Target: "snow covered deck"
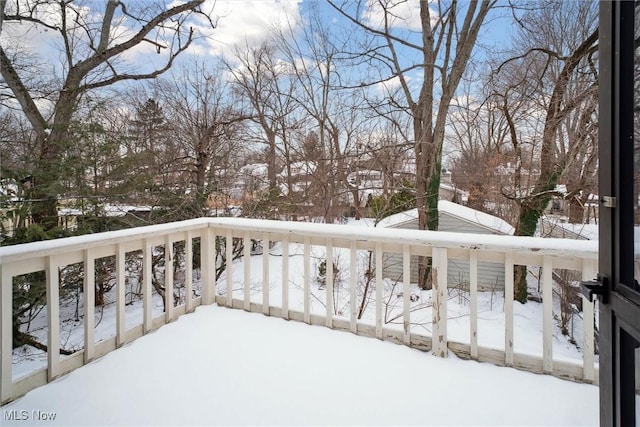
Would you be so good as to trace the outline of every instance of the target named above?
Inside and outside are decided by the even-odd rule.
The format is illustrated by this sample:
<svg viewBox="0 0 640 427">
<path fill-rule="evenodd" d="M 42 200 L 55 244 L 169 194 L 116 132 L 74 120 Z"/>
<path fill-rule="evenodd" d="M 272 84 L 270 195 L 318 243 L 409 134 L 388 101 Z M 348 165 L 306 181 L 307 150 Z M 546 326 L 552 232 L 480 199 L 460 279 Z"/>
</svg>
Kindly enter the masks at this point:
<svg viewBox="0 0 640 427">
<path fill-rule="evenodd" d="M 594 305 L 583 299 L 579 324 L 571 340 L 559 333 L 554 316 L 557 310 L 553 276 L 558 269 L 576 270 L 584 279 L 593 279 L 597 257 L 597 242 L 368 228 L 363 227 L 226 218 L 202 218 L 197 220 L 0 248 L 2 286 L 0 310 L 1 402 L 6 403 L 97 359 L 96 363 L 30 394 L 7 407 L 19 409 L 18 404 L 100 366 L 115 358 L 119 370 L 123 364 L 139 365 L 138 358 L 118 359 L 139 346 L 152 345 L 156 350 L 141 364 L 152 366 L 156 376 L 169 378 L 168 382 L 194 380 L 202 389 L 163 385 L 174 400 L 158 400 L 155 385 L 149 387 L 140 404 L 157 404 L 184 417 L 220 413 L 249 424 L 426 423 L 435 408 L 424 413 L 422 404 L 432 399 L 456 402 L 457 398 L 444 390 L 454 387 L 467 404 L 472 389 L 480 402 L 491 400 L 504 409 L 500 396 L 523 393 L 541 378 L 563 388 L 552 376 L 533 376 L 507 369 L 457 360 L 448 350 L 461 357 L 587 382 L 598 382 L 593 343 Z M 48 345 L 48 353 L 34 354 L 12 349 L 12 284 L 17 276 L 44 270 L 47 293 L 46 310 L 31 322 L 29 333 Z M 519 264 L 535 269 L 543 302 L 522 305 L 512 300 L 513 274 L 506 273 L 505 294 L 478 292 L 475 276 L 478 261 L 501 262 L 509 273 Z M 230 330 L 248 322 L 263 322 L 267 329 L 276 319 L 215 308 L 214 303 L 402 344 L 395 346 L 289 322 L 276 323 L 292 330 L 251 334 L 203 329 L 172 334 L 177 325 L 212 322 Z M 404 277 L 409 277 L 409 260 L 415 255 L 432 257 L 435 277 L 434 289 L 426 292 L 407 280 L 383 277 L 381 266 L 383 253 L 402 254 Z M 221 366 L 237 383 L 227 379 L 224 388 L 279 418 L 251 418 L 249 410 L 238 406 L 212 410 L 206 378 Z M 380 362 L 372 368 L 368 360 L 353 364 L 350 353 L 340 349 L 346 339 L 408 354 L 425 362 L 408 367 L 403 363 Z M 103 307 L 94 304 L 98 274 L 85 274 L 73 301 L 63 286 L 71 273 L 95 270 L 100 264 L 114 284 Z M 491 375 L 516 375 L 506 390 L 494 391 L 494 380 L 482 380 L 482 388 L 491 387 L 491 397 L 469 385 L 458 364 L 468 369 L 480 366 Z M 447 262 L 458 259 L 465 260 L 471 265 L 469 289 L 448 289 Z M 268 370 L 281 373 L 264 384 L 255 374 L 245 375 L 252 363 L 233 364 L 237 345 L 262 367 L 265 360 L 274 362 Z M 387 419 L 380 409 L 358 409 L 362 401 L 397 399 L 387 411 L 409 413 L 406 422 Z M 295 337 L 297 332 L 317 334 L 326 355 L 314 360 L 300 356 L 309 345 Z M 339 369 L 323 365 L 330 356 L 351 368 L 336 376 L 321 375 L 325 381 L 331 378 L 331 391 L 313 373 L 320 369 Z M 365 418 L 330 418 L 333 393 L 348 400 L 345 407 Z M 286 419 L 285 402 L 302 400 L 301 389 L 314 396 L 318 387 L 323 398 L 310 398 L 303 410 Z M 357 366 L 380 383 L 378 387 L 341 384 L 352 375 L 357 379 Z M 118 381 L 116 387 L 138 389 L 147 387 L 133 372 L 127 385 Z M 415 382 L 417 400 L 406 400 L 412 380 L 409 371 L 426 375 Z M 51 411 L 81 413 L 76 398 Z M 435 417 L 436 424 L 459 424 L 454 404 L 450 421 Z M 181 411 L 186 398 L 203 404 L 196 409 Z M 570 384 L 592 393 L 597 408 L 595 386 Z M 311 381 L 288 382 L 311 371 Z M 436 373 L 445 366 L 452 366 L 446 378 Z M 117 375 L 109 369 L 96 375 L 105 378 Z M 192 339 L 179 345 L 174 340 L 177 335 Z M 405 347 L 414 347 L 444 358 L 440 359 Z M 170 321 L 174 323 L 156 333 L 147 334 Z M 286 349 L 286 353 L 270 354 L 272 347 Z M 292 389 L 292 395 L 277 397 L 283 389 Z M 363 414 L 370 412 L 381 418 L 379 423 Z M 158 366 L 154 360 L 166 357 L 168 362 Z M 173 321 L 200 306 L 196 313 Z M 512 424 L 516 421 L 507 415 L 503 423 Z M 359 388 L 366 400 L 352 394 Z M 165 300 L 155 289 L 160 282 Z M 237 423 L 223 417 L 219 424 Z M 189 424 L 209 424 L 201 418 Z M 595 424 L 598 415 L 586 414 Z M 58 348 L 73 354 L 60 356 Z M 209 352 L 212 347 L 230 352 Z M 478 415 L 479 406 L 468 413 Z M 197 363 L 210 356 L 210 363 Z M 157 341 L 167 333 L 168 341 Z M 326 265 L 324 278 L 319 272 Z M 101 357 L 123 346 L 120 351 Z M 481 418 L 471 424 L 485 423 Z"/>
<path fill-rule="evenodd" d="M 214 306 L 201 307 L 171 323 L 50 384 L 36 389 L 2 409 L 4 414 L 22 415 L 27 421 L 4 421 L 1 425 L 100 426 L 285 425 L 576 425 L 585 426 L 598 424 L 598 387 L 492 365 L 462 360 L 453 355 L 443 358 L 403 346 L 257 314 Z M 50 418 L 46 423 L 37 419 L 44 414 Z"/>
</svg>

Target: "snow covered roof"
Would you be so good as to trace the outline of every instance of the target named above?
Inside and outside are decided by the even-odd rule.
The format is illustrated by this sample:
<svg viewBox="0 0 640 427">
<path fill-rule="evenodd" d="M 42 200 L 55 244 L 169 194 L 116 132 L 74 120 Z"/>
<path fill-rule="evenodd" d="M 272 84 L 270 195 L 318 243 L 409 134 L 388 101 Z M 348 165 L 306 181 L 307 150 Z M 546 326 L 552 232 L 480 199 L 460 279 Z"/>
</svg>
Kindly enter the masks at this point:
<svg viewBox="0 0 640 427">
<path fill-rule="evenodd" d="M 103 208 L 105 216 L 112 217 L 122 217 L 131 212 L 149 212 L 153 209 L 148 206 L 122 205 L 119 205 L 105 204 Z M 84 213 L 81 209 L 65 207 L 58 209 L 58 216 L 80 216 L 84 214 Z"/>
<path fill-rule="evenodd" d="M 267 175 L 268 167 L 267 163 L 258 163 L 246 165 L 241 168 L 239 172 L 243 175 L 247 175 L 255 177 L 262 177 Z"/>
<path fill-rule="evenodd" d="M 104 209 L 106 216 L 115 217 L 121 217 L 125 215 L 130 212 L 150 212 L 152 207 L 146 206 L 120 205 L 105 205 Z"/>
<path fill-rule="evenodd" d="M 461 220 L 480 225 L 498 233 L 508 235 L 512 235 L 515 230 L 509 223 L 495 216 L 461 205 L 448 201 L 440 200 L 438 203 L 439 214 L 446 213 Z M 398 227 L 399 225 L 418 219 L 418 214 L 417 209 L 414 209 L 396 214 L 383 219 L 378 225 L 378 227 Z"/>
<path fill-rule="evenodd" d="M 311 175 L 315 173 L 317 169 L 317 163 L 314 161 L 297 161 L 291 163 L 289 167 L 292 176 L 307 175 Z M 280 173 L 280 177 L 287 177 L 287 169 L 285 166 Z"/>
<path fill-rule="evenodd" d="M 548 215 L 541 218 L 538 224 L 537 235 L 544 237 L 551 237 L 568 238 L 588 240 L 598 240 L 598 224 L 575 224 L 566 222 L 566 217 L 559 217 L 552 215 Z"/>
<path fill-rule="evenodd" d="M 80 216 L 83 214 L 82 210 L 74 208 L 62 208 L 58 209 L 58 215 L 61 216 Z"/>
<path fill-rule="evenodd" d="M 382 228 L 395 227 L 417 219 L 419 215 L 416 208 L 409 210 L 391 215 L 382 219 L 376 226 Z"/>
<path fill-rule="evenodd" d="M 0 196 L 12 201 L 18 201 L 19 199 L 17 196 L 19 189 L 17 183 L 13 180 L 0 180 Z"/>
<path fill-rule="evenodd" d="M 449 184 L 445 183 L 440 183 L 440 189 L 447 191 L 449 191 L 456 194 L 460 197 L 463 202 L 467 202 L 468 201 L 469 193 L 466 191 Z"/>
</svg>

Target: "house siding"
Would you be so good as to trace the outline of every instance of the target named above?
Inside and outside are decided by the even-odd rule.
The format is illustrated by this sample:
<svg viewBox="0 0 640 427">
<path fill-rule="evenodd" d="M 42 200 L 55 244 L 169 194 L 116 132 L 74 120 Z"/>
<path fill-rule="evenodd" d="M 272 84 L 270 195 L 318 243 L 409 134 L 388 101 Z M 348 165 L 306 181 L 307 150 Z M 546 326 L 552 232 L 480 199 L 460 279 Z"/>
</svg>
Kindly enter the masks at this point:
<svg viewBox="0 0 640 427">
<path fill-rule="evenodd" d="M 504 264 L 479 261 L 478 266 L 478 290 L 504 290 L 505 273 Z M 485 227 L 464 221 L 445 212 L 439 212 L 439 231 L 481 234 L 501 234 L 492 231 Z M 470 277 L 468 260 L 450 258 L 448 262 L 448 288 L 454 288 L 458 287 L 468 289 Z M 383 256 L 383 276 L 394 281 L 402 281 L 403 269 L 402 254 L 386 253 Z M 412 256 L 410 261 L 411 283 L 418 283 L 418 256 Z M 408 221 L 402 224 L 389 226 L 391 228 L 418 229 L 418 219 Z"/>
</svg>

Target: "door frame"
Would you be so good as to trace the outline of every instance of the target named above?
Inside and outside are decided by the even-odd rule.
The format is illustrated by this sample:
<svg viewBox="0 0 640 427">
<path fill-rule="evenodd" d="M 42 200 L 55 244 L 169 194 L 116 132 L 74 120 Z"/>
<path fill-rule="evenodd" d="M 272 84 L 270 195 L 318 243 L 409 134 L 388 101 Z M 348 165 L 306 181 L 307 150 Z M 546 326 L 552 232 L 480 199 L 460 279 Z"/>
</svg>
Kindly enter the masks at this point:
<svg viewBox="0 0 640 427">
<path fill-rule="evenodd" d="M 634 211 L 636 204 L 633 185 L 634 179 L 634 124 L 633 119 L 634 97 L 634 37 L 635 1 L 614 1 L 600 2 L 599 43 L 600 78 L 599 85 L 599 185 L 600 202 L 599 228 L 599 266 L 604 294 L 599 306 L 600 392 L 600 426 L 618 426 L 635 425 L 635 346 L 640 340 L 640 298 L 634 276 Z"/>
</svg>

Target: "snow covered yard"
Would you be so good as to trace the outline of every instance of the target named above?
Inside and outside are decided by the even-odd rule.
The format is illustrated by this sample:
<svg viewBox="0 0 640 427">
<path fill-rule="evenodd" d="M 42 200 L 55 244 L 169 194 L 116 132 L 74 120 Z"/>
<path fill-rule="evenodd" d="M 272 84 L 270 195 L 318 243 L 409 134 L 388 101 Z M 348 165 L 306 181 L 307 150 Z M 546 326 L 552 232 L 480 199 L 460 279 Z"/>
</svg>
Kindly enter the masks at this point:
<svg viewBox="0 0 640 427">
<path fill-rule="evenodd" d="M 293 425 L 598 425 L 598 387 L 457 358 L 452 355 L 444 359 L 403 346 L 271 317 L 213 306 L 201 306 L 195 311 L 45 386 L 35 389 L 23 397 L 3 407 L 3 425 Z M 28 421 L 7 421 L 7 411 L 28 417 Z M 55 413 L 55 419 L 46 421 L 34 419 L 40 413 Z"/>
</svg>

